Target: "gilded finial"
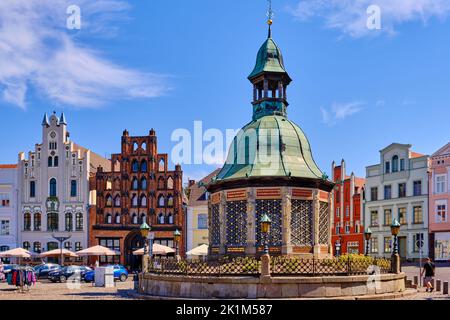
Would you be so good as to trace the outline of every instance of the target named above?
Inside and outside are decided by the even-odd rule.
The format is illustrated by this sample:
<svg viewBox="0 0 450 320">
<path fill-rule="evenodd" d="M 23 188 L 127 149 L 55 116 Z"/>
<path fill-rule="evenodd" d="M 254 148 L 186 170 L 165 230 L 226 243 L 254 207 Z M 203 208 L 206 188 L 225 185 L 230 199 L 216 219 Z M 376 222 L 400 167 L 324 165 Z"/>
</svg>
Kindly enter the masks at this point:
<svg viewBox="0 0 450 320">
<path fill-rule="evenodd" d="M 267 12 L 267 16 L 268 18 L 267 23 L 269 27 L 268 37 L 271 38 L 271 26 L 273 23 L 273 16 L 274 16 L 272 8 L 272 0 L 268 0 L 269 4 L 269 8 Z"/>
</svg>

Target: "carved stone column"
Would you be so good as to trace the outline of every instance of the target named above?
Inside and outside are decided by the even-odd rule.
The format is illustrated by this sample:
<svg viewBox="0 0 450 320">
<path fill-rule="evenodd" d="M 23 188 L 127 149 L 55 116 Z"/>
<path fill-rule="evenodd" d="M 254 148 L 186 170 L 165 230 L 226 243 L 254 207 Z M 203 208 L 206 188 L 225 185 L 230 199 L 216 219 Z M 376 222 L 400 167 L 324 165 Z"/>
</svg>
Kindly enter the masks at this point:
<svg viewBox="0 0 450 320">
<path fill-rule="evenodd" d="M 313 192 L 313 243 L 313 252 L 314 258 L 318 258 L 320 253 L 319 229 L 319 224 L 320 206 L 319 195 L 319 191 L 320 190 L 316 189 Z"/>
<path fill-rule="evenodd" d="M 247 245 L 245 249 L 246 255 L 255 255 L 256 253 L 256 206 L 255 189 L 251 187 L 248 191 L 247 210 Z"/>
<path fill-rule="evenodd" d="M 226 193 L 222 191 L 221 196 L 219 208 L 220 233 L 220 243 L 219 254 L 221 255 L 225 255 L 226 253 L 226 242 L 227 244 L 226 237 L 226 228 L 227 224 L 226 213 Z"/>
<path fill-rule="evenodd" d="M 282 254 L 292 254 L 291 235 L 291 188 L 285 187 L 282 190 Z"/>
<path fill-rule="evenodd" d="M 328 199 L 329 203 L 329 226 L 328 245 L 328 252 L 332 258 L 333 255 L 333 251 L 332 236 L 332 230 L 334 227 L 334 193 L 330 191 Z"/>
</svg>

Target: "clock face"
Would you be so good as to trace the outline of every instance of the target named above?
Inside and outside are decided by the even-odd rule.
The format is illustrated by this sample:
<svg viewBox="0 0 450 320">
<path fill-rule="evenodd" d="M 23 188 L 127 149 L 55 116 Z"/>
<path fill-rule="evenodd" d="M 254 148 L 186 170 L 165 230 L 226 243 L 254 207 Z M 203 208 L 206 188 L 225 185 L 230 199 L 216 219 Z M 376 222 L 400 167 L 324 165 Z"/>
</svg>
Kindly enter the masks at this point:
<svg viewBox="0 0 450 320">
<path fill-rule="evenodd" d="M 50 137 L 54 139 L 56 136 L 56 134 L 53 130 L 50 134 Z"/>
</svg>

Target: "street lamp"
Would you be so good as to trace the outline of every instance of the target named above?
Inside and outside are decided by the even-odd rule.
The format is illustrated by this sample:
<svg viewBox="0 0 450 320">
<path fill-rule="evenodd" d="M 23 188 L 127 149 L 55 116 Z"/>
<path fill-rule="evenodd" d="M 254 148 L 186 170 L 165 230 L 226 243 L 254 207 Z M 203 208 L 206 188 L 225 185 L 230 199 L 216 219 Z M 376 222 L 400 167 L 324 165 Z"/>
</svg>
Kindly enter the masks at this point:
<svg viewBox="0 0 450 320">
<path fill-rule="evenodd" d="M 398 219 L 394 219 L 390 227 L 391 227 L 391 232 L 394 237 L 394 241 L 393 254 L 394 255 L 398 254 L 398 236 L 400 229 L 400 223 L 396 220 Z"/>
<path fill-rule="evenodd" d="M 266 214 L 264 214 L 261 218 L 260 222 L 261 224 L 261 229 L 262 235 L 264 238 L 264 254 L 269 254 L 268 239 L 270 231 L 271 224 L 271 220 L 269 216 Z"/>
<path fill-rule="evenodd" d="M 176 247 L 176 258 L 178 261 L 179 253 L 179 243 L 181 238 L 181 234 L 179 230 L 177 229 L 175 230 L 173 235 Z"/>
<path fill-rule="evenodd" d="M 368 256 L 369 254 L 370 241 L 372 234 L 372 232 L 370 228 L 367 228 L 365 232 L 364 233 L 365 238 L 366 242 L 366 251 L 365 255 Z"/>
<path fill-rule="evenodd" d="M 63 243 L 67 240 L 71 238 L 71 234 L 70 233 L 66 236 L 56 236 L 56 235 L 52 233 L 52 238 L 53 238 L 59 242 L 60 252 L 60 256 L 61 266 L 64 266 L 64 262 L 63 247 Z"/>
<path fill-rule="evenodd" d="M 140 233 L 144 240 L 144 251 L 142 261 L 142 268 L 143 272 L 145 272 L 144 267 L 144 262 L 147 252 L 147 248 L 148 236 L 151 229 L 151 227 L 144 221 L 140 227 Z"/>
</svg>

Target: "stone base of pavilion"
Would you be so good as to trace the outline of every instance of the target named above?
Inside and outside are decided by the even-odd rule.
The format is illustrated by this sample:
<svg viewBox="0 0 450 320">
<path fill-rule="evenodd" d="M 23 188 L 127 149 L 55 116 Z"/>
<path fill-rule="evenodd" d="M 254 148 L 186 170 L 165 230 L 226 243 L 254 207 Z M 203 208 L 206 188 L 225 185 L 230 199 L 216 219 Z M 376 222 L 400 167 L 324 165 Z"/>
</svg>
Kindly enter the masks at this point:
<svg viewBox="0 0 450 320">
<path fill-rule="evenodd" d="M 166 275 L 146 273 L 139 275 L 139 293 L 152 296 L 176 298 L 219 299 L 298 298 L 339 298 L 361 296 L 369 296 L 401 293 L 405 291 L 405 281 L 406 277 L 404 273 L 393 274 L 341 276 L 303 277 L 277 277 L 263 276 L 255 277 L 249 276 L 201 277 L 177 275 Z"/>
</svg>

